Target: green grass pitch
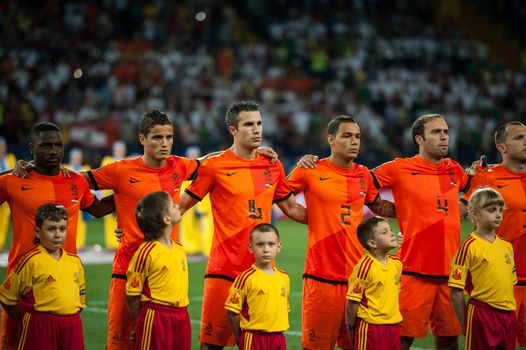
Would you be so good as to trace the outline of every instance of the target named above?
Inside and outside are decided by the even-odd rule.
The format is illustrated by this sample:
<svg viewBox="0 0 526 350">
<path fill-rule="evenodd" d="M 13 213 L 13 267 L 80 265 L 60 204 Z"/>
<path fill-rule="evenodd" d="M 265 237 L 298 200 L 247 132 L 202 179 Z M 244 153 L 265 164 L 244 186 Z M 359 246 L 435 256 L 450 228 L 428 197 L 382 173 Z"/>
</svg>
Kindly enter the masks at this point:
<svg viewBox="0 0 526 350">
<path fill-rule="evenodd" d="M 300 341 L 301 337 L 301 304 L 302 276 L 307 238 L 307 230 L 305 226 L 286 220 L 277 223 L 282 238 L 282 250 L 277 259 L 277 266 L 287 271 L 291 281 L 291 311 L 289 316 L 290 324 L 290 329 L 286 332 L 287 346 L 289 350 L 301 349 Z M 87 308 L 82 314 L 86 349 L 104 349 L 107 329 L 107 298 L 111 273 L 111 264 L 85 265 L 87 284 Z M 203 286 L 203 278 L 205 266 L 204 262 L 189 263 L 190 283 L 189 293 L 190 301 L 189 310 L 192 326 L 193 349 L 198 349 L 198 337 L 201 302 Z M 88 222 L 88 228 L 87 245 L 103 244 L 103 231 L 102 220 L 93 219 Z M 424 339 L 417 339 L 413 344 L 415 348 L 433 349 L 433 339 L 429 336 Z M 463 239 L 471 230 L 470 222 L 464 221 L 463 226 Z M 5 268 L 2 268 L 0 276 L 5 279 Z M 463 346 L 463 336 L 460 340 L 461 349 Z M 395 221 L 393 223 L 394 228 L 398 233 Z"/>
</svg>

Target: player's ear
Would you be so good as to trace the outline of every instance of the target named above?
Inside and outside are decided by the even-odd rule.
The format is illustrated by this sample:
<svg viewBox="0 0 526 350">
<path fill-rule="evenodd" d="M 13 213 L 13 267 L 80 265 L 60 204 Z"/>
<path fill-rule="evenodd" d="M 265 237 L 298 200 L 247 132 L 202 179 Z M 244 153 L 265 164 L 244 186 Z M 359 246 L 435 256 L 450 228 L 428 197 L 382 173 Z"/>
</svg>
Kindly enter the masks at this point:
<svg viewBox="0 0 526 350">
<path fill-rule="evenodd" d="M 415 140 L 418 145 L 421 145 L 423 143 L 424 139 L 422 135 L 415 135 Z"/>
<path fill-rule="evenodd" d="M 145 146 L 146 142 L 146 136 L 142 134 L 139 134 L 139 140 L 141 144 L 141 145 Z"/>
<path fill-rule="evenodd" d="M 277 252 L 279 253 L 281 250 L 281 246 L 282 248 L 281 243 L 281 241 L 278 241 L 277 244 Z"/>
<path fill-rule="evenodd" d="M 253 253 L 253 248 L 251 242 L 249 241 L 248 245 L 248 249 L 250 253 Z"/>
<path fill-rule="evenodd" d="M 506 153 L 506 146 L 502 143 L 498 143 L 500 144 L 496 144 L 496 146 L 497 150 L 501 153 Z"/>
<path fill-rule="evenodd" d="M 327 140 L 330 146 L 333 146 L 334 142 L 335 136 L 331 134 L 330 133 L 327 137 Z"/>
<path fill-rule="evenodd" d="M 32 142 L 29 142 L 28 144 L 28 148 L 31 155 L 34 155 L 34 147 Z"/>
<path fill-rule="evenodd" d="M 229 127 L 228 125 L 228 129 L 229 131 L 232 136 L 235 136 L 236 131 L 237 133 L 237 128 L 234 126 L 230 125 Z"/>
<path fill-rule="evenodd" d="M 39 239 L 40 239 L 40 233 L 41 231 L 39 227 L 35 226 L 34 229 L 35 236 Z"/>
</svg>

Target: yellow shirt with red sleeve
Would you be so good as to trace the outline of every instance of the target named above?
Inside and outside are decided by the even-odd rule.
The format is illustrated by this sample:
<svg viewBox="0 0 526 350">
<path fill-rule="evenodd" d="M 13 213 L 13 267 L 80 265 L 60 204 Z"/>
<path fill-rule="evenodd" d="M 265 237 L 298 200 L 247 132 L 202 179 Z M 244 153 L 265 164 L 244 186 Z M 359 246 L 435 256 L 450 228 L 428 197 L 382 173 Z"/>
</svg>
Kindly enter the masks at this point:
<svg viewBox="0 0 526 350">
<path fill-rule="evenodd" d="M 143 243 L 135 253 L 129 266 L 127 273 L 126 294 L 130 296 L 141 296 L 141 301 L 144 302 L 150 301 L 159 304 L 177 307 L 183 307 L 189 305 L 188 292 L 188 268 L 186 256 L 183 248 L 181 244 L 171 241 L 172 247 L 169 248 L 157 241 L 148 241 Z"/>
<path fill-rule="evenodd" d="M 142 242 L 144 237 L 136 222 L 135 215 L 135 210 L 137 202 L 149 193 L 156 191 L 165 191 L 169 193 L 175 203 L 179 203 L 180 188 L 183 181 L 191 178 L 199 165 L 198 161 L 176 156 L 169 156 L 163 168 L 149 168 L 140 157 L 117 161 L 100 168 L 87 172 L 96 190 L 103 189 L 112 189 L 114 193 L 116 208 L 118 227 L 123 230 L 123 235 L 115 256 L 113 266 L 113 273 L 125 275 L 132 257 Z M 178 241 L 178 228 L 176 224 L 171 236 L 174 241 Z"/>
<path fill-rule="evenodd" d="M 292 193 L 286 183 L 285 174 L 282 164 L 278 161 L 271 163 L 270 159 L 258 154 L 255 160 L 244 160 L 237 157 L 229 149 L 220 154 L 206 159 L 199 168 L 197 178 L 185 191 L 199 201 L 209 192 L 212 205 L 212 211 L 214 219 L 214 234 L 206 272 L 207 277 L 218 277 L 233 280 L 236 276 L 254 263 L 254 257 L 247 249 L 251 229 L 259 223 L 271 223 L 272 203 L 288 198 Z"/>
<path fill-rule="evenodd" d="M 68 228 L 66 240 L 63 247 L 66 252 L 76 253 L 76 246 L 77 226 L 79 211 L 88 209 L 94 204 L 96 197 L 89 191 L 89 184 L 82 175 L 70 171 L 70 178 L 65 178 L 62 172 L 55 176 L 45 176 L 31 170 L 25 179 L 11 174 L 0 176 L 0 203 L 7 202 L 11 210 L 13 230 L 13 238 L 10 250 L 8 264 L 8 272 L 12 269 L 14 261 L 21 255 L 35 247 L 32 241 L 34 235 L 35 213 L 38 207 L 47 203 L 56 203 L 65 207 L 68 214 Z"/>
<path fill-rule="evenodd" d="M 381 165 L 371 171 L 376 187 L 391 188 L 395 203 L 399 228 L 404 235 L 404 242 L 397 254 L 401 257 L 405 273 L 422 277 L 441 277 L 448 279 L 450 261 L 460 245 L 460 228 L 459 193 L 469 186 L 469 178 L 458 163 L 448 158 L 444 159 L 438 163 L 433 163 L 425 160 L 418 156 L 408 158 L 399 158 Z"/>
<path fill-rule="evenodd" d="M 82 262 L 78 256 L 62 251 L 61 257 L 57 260 L 48 253 L 45 248 L 40 245 L 21 257 L 0 288 L 0 301 L 7 305 L 17 305 L 21 299 L 35 311 L 61 315 L 71 315 L 76 314 L 84 309 L 86 305 L 85 300 L 85 277 Z"/>
<path fill-rule="evenodd" d="M 240 328 L 243 330 L 254 330 L 266 332 L 284 332 L 289 328 L 288 313 L 290 310 L 289 298 L 290 292 L 290 281 L 288 275 L 280 269 L 274 268 L 274 272 L 271 276 L 254 265 L 252 267 L 240 274 L 235 280 L 230 289 L 228 298 L 225 303 L 225 309 L 240 315 Z"/>
<path fill-rule="evenodd" d="M 387 263 L 384 265 L 374 258 L 370 253 L 366 253 L 358 263 L 349 278 L 349 287 L 347 295 L 347 299 L 360 303 L 357 316 L 366 322 L 372 324 L 395 324 L 402 321 L 402 316 L 399 310 L 398 296 L 400 291 L 400 285 L 402 269 L 402 263 L 398 257 L 391 255 L 387 255 Z"/>
<path fill-rule="evenodd" d="M 503 196 L 506 207 L 501 225 L 496 228 L 497 235 L 512 244 L 514 251 L 514 255 L 518 257 L 515 262 L 517 271 L 518 285 L 526 285 L 526 172 L 522 173 L 516 173 L 509 170 L 500 164 L 498 164 L 479 173 L 472 177 L 469 191 L 463 194 L 461 198 L 462 202 L 467 205 L 470 197 L 473 191 L 481 187 L 488 186 L 496 190 Z"/>
<path fill-rule="evenodd" d="M 288 185 L 297 193 L 303 192 L 305 197 L 308 220 L 308 243 L 304 273 L 307 277 L 312 276 L 321 279 L 346 283 L 354 267 L 363 255 L 363 248 L 357 238 L 356 229 L 362 220 L 364 204 L 372 204 L 378 196 L 378 192 L 367 167 L 355 163 L 349 168 L 340 168 L 334 165 L 329 159 L 325 158 L 319 161 L 316 169 L 308 169 L 297 167 L 292 171 L 287 180 Z"/>
<path fill-rule="evenodd" d="M 517 282 L 512 244 L 497 237 L 494 242 L 490 242 L 483 239 L 473 233 L 464 241 L 452 262 L 448 285 L 455 288 L 464 289 L 469 293 L 470 297 L 488 304 L 496 309 L 514 311 L 516 306 L 513 287 Z"/>
</svg>

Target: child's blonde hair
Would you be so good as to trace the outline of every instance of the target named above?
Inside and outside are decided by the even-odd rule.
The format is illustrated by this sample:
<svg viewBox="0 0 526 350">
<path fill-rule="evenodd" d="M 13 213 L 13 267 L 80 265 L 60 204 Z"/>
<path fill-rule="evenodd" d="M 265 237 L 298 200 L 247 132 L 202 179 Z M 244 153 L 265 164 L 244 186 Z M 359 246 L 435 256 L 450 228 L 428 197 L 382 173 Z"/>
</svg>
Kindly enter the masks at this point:
<svg viewBox="0 0 526 350">
<path fill-rule="evenodd" d="M 500 193 L 494 189 L 489 187 L 485 187 L 477 189 L 473 192 L 469 199 L 468 208 L 471 222 L 476 226 L 474 219 L 473 214 L 483 209 L 494 205 L 504 207 L 505 205 L 504 199 Z"/>
</svg>

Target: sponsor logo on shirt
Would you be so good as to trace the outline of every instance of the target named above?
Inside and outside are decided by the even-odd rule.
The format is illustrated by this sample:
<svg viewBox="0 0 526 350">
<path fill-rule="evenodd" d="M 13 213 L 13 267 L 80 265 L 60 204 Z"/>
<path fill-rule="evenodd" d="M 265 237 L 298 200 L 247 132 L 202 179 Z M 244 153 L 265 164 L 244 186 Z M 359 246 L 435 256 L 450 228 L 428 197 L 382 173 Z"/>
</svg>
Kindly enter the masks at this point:
<svg viewBox="0 0 526 350">
<path fill-rule="evenodd" d="M 261 289 L 260 289 L 257 294 L 257 296 L 264 295 L 265 295 L 265 292 Z"/>
<path fill-rule="evenodd" d="M 130 183 L 133 184 L 138 182 L 142 182 L 144 180 L 138 179 L 137 179 L 130 177 L 129 180 Z"/>
<path fill-rule="evenodd" d="M 48 275 L 47 279 L 46 280 L 47 284 L 48 283 L 56 282 L 55 278 L 51 275 Z"/>
</svg>

